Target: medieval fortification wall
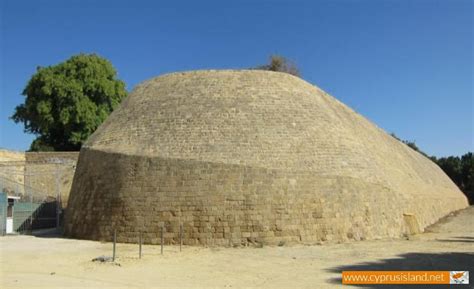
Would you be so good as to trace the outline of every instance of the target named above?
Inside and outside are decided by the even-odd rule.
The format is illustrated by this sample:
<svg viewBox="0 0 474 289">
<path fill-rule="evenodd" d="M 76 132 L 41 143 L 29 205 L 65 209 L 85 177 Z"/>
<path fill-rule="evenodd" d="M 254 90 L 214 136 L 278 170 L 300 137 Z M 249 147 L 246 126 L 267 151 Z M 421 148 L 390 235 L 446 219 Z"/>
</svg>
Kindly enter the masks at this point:
<svg viewBox="0 0 474 289">
<path fill-rule="evenodd" d="M 159 226 L 165 225 L 165 243 L 177 242 L 180 223 L 184 226 L 184 244 L 211 244 L 218 245 L 260 243 L 340 241 L 395 237 L 418 232 L 450 212 L 467 206 L 467 199 L 437 165 L 392 137 L 363 117 L 315 86 L 288 74 L 259 71 L 199 71 L 170 74 L 147 81 L 137 87 L 88 140 L 81 151 L 70 197 L 65 225 L 66 236 L 100 240 L 109 239 L 114 229 L 118 230 L 118 241 L 135 243 L 139 231 L 144 232 L 145 242 L 159 243 Z"/>
<path fill-rule="evenodd" d="M 47 196 L 56 197 L 59 189 L 61 196 L 62 206 L 66 207 L 77 161 L 79 154 L 78 152 L 18 152 L 6 150 L 0 150 L 0 179 L 2 190 L 15 194 L 25 195 L 25 192 L 45 197 Z"/>
</svg>

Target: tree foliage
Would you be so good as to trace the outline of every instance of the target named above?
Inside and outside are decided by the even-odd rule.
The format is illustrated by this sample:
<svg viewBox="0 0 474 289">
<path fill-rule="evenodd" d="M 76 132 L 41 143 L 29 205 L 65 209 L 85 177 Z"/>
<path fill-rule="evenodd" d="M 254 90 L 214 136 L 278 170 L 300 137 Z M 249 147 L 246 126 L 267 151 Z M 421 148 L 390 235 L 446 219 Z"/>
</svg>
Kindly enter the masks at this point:
<svg viewBox="0 0 474 289">
<path fill-rule="evenodd" d="M 437 159 L 437 163 L 443 170 L 459 187 L 466 195 L 470 201 L 471 204 L 474 204 L 474 156 L 472 152 L 469 152 L 460 157 L 454 156 L 445 157 Z"/>
<path fill-rule="evenodd" d="M 22 122 L 26 132 L 38 135 L 31 145 L 30 150 L 36 151 L 55 150 L 79 150 L 82 144 L 96 129 L 127 95 L 124 82 L 118 79 L 116 71 L 109 61 L 95 54 L 79 54 L 57 65 L 45 67 L 38 67 L 36 72 L 30 79 L 22 93 L 26 98 L 24 103 L 16 107 L 14 113 L 11 118 L 17 123 Z"/>
<path fill-rule="evenodd" d="M 287 73 L 295 76 L 300 77 L 300 73 L 295 63 L 289 60 L 282 56 L 276 55 L 271 55 L 268 64 L 262 65 L 255 67 L 255 69 L 261 70 L 265 70 L 281 72 Z"/>
<path fill-rule="evenodd" d="M 402 140 L 392 133 L 391 136 L 402 142 L 411 148 L 425 156 L 430 159 L 438 165 L 464 193 L 467 197 L 470 203 L 474 205 L 474 154 L 471 152 L 469 152 L 460 157 L 456 156 L 451 156 L 447 157 L 437 158 L 434 156 L 429 156 L 418 148 L 414 141 L 410 141 Z"/>
<path fill-rule="evenodd" d="M 448 157 L 438 158 L 436 162 L 440 168 L 457 184 L 462 184 L 461 167 L 461 160 L 459 157 L 455 156 L 450 156 Z"/>
</svg>

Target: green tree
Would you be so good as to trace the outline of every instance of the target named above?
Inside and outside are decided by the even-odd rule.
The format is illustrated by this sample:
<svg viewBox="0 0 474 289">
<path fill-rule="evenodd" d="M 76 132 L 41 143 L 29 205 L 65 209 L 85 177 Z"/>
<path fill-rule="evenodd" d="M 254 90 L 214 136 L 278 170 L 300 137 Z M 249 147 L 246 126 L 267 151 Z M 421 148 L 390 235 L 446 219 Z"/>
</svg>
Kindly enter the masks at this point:
<svg viewBox="0 0 474 289">
<path fill-rule="evenodd" d="M 474 154 L 471 152 L 467 153 L 461 157 L 461 173 L 462 185 L 462 189 L 470 201 L 471 204 L 474 204 Z"/>
<path fill-rule="evenodd" d="M 289 60 L 282 56 L 276 55 L 271 55 L 269 61 L 269 63 L 264 65 L 258 66 L 254 69 L 263 70 L 265 70 L 281 72 L 287 73 L 295 76 L 300 77 L 300 73 L 295 63 Z"/>
<path fill-rule="evenodd" d="M 95 54 L 79 54 L 57 65 L 45 67 L 38 67 L 36 72 L 30 79 L 22 93 L 26 98 L 24 103 L 16 107 L 11 119 L 17 123 L 23 123 L 25 132 L 34 134 L 38 137 L 32 142 L 30 150 L 34 151 L 55 150 L 62 150 L 67 151 L 80 149 L 82 144 L 97 128 L 127 95 L 124 82 L 118 79 L 116 71 L 109 61 Z"/>
<path fill-rule="evenodd" d="M 459 157 L 455 156 L 450 156 L 448 157 L 443 157 L 438 159 L 437 162 L 438 166 L 451 178 L 454 183 L 456 183 L 461 190 L 463 189 L 462 187 L 461 166 L 461 162 Z"/>
<path fill-rule="evenodd" d="M 470 203 L 474 205 L 474 156 L 472 152 L 469 152 L 460 157 L 454 156 L 446 157 L 438 159 L 437 163 L 440 167 L 466 195 Z"/>
</svg>

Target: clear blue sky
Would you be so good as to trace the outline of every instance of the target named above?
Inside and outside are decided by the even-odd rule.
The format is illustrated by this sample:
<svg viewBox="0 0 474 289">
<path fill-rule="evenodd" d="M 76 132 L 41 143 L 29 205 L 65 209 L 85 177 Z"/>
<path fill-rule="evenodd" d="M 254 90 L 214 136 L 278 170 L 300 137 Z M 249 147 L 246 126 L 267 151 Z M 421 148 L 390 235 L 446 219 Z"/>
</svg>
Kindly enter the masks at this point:
<svg viewBox="0 0 474 289">
<path fill-rule="evenodd" d="M 420 1 L 384 0 L 364 1 L 349 0 L 323 1 L 147 1 L 131 0 L 127 1 L 1 0 L 0 117 L 0 147 L 18 150 L 26 150 L 34 137 L 24 133 L 22 125 L 8 119 L 16 105 L 23 102 L 22 89 L 37 67 L 55 64 L 81 52 L 98 54 L 109 59 L 114 65 L 130 90 L 141 81 L 168 72 L 199 69 L 246 68 L 266 62 L 270 54 L 277 53 L 294 60 L 300 68 L 304 79 L 322 88 L 366 117 L 388 132 L 394 132 L 403 139 L 413 140 L 426 152 L 437 156 L 458 155 L 474 150 L 473 119 L 473 0 Z"/>
</svg>

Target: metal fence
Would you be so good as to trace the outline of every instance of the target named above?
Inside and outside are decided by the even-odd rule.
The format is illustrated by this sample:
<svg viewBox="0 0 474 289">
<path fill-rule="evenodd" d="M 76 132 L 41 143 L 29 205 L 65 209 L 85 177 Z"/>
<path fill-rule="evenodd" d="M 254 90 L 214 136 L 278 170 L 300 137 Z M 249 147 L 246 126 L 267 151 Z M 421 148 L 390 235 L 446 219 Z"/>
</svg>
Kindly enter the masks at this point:
<svg viewBox="0 0 474 289">
<path fill-rule="evenodd" d="M 12 232 L 25 233 L 35 229 L 52 228 L 57 227 L 58 213 L 58 203 L 57 199 L 54 195 L 36 190 L 36 189 L 13 180 L 0 176 L 0 210 L 2 218 L 1 223 L 1 229 L 3 234 L 7 233 L 7 224 L 8 218 L 12 219 Z M 7 216 L 9 209 L 11 213 Z"/>
<path fill-rule="evenodd" d="M 61 183 L 61 176 L 65 170 L 71 168 L 70 164 L 57 161 L 49 162 L 28 163 L 15 161 L 11 162 L 0 162 L 0 234 L 13 233 L 25 234 L 34 230 L 50 228 L 60 228 L 62 216 Z"/>
</svg>

